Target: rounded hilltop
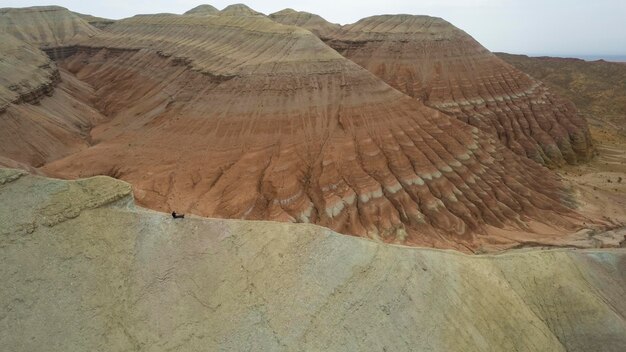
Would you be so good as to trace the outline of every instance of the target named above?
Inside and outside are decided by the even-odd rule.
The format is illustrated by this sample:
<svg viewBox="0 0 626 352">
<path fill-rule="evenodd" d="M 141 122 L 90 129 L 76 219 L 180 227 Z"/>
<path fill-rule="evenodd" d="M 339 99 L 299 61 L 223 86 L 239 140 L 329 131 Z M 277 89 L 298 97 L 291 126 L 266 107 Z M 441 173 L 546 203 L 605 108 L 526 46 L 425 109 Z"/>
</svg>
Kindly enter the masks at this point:
<svg viewBox="0 0 626 352">
<path fill-rule="evenodd" d="M 208 15 L 215 14 L 219 12 L 219 10 L 213 6 L 208 4 L 204 4 L 196 7 L 184 13 L 186 15 L 194 14 L 197 15 Z"/>
<path fill-rule="evenodd" d="M 229 16 L 266 16 L 261 13 L 256 11 L 244 4 L 239 3 L 237 4 L 233 4 L 228 6 L 221 10 L 219 14 Z"/>
<path fill-rule="evenodd" d="M 532 161 L 514 155 L 491 136 L 428 107 L 393 88 L 326 45 L 311 32 L 297 27 L 281 25 L 264 16 L 145 16 L 118 21 L 101 34 L 90 39 L 75 54 L 62 60 L 63 65 L 94 88 L 99 106 L 112 120 L 90 132 L 98 145 L 44 166 L 45 171 L 70 177 L 90 172 L 114 175 L 132 183 L 137 190 L 139 203 L 162 210 L 166 207 L 206 216 L 316 223 L 344 233 L 388 242 L 463 249 L 476 248 L 484 244 L 478 234 L 484 226 L 515 225 L 519 214 L 551 223 L 555 220 L 569 228 L 577 225 L 566 219 L 573 212 L 560 202 L 563 190 L 558 180 Z M 503 247 L 517 242 L 501 238 Z M 132 86 L 133 95 L 123 94 Z"/>
<path fill-rule="evenodd" d="M 320 16 L 315 14 L 301 11 L 297 11 L 290 8 L 285 9 L 269 15 L 271 19 L 281 24 L 298 26 L 309 30 L 321 38 L 327 38 L 332 33 L 340 29 L 342 27 L 338 24 L 330 23 Z"/>
<path fill-rule="evenodd" d="M 92 26 L 86 21 L 74 13 L 65 8 L 58 6 L 44 6 L 42 7 L 16 8 L 4 8 L 0 9 L 0 32 L 5 32 L 25 42 L 42 46 L 60 46 L 73 44 L 80 40 L 85 39 L 97 34 L 101 31 Z"/>
<path fill-rule="evenodd" d="M 556 95 L 541 83 L 498 58 L 469 35 L 441 18 L 410 15 L 383 15 L 365 18 L 353 24 L 344 26 L 323 38 L 325 42 L 346 57 L 373 73 L 398 90 L 430 106 L 493 135 L 513 151 L 548 166 L 557 166 L 567 163 L 574 164 L 589 160 L 593 153 L 593 145 L 587 124 L 570 101 Z"/>
</svg>

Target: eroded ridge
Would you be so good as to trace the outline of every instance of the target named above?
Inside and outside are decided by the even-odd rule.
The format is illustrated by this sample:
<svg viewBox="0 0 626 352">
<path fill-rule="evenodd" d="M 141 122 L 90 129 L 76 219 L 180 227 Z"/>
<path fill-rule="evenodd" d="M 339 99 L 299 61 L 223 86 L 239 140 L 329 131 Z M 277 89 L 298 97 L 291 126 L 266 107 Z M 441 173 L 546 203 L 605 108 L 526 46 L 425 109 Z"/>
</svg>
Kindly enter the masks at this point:
<svg viewBox="0 0 626 352">
<path fill-rule="evenodd" d="M 373 75 L 335 52 L 308 31 L 278 24 L 262 16 L 139 16 L 112 24 L 105 32 L 79 47 L 75 54 L 61 61 L 62 66 L 95 88 L 97 108 L 113 119 L 91 131 L 96 146 L 46 166 L 46 172 L 72 177 L 99 174 L 113 175 L 133 183 L 140 203 L 166 212 L 172 209 L 208 216 L 317 223 L 347 234 L 373 238 L 388 242 L 469 249 L 480 247 L 485 226 L 526 228 L 525 221 L 534 220 L 572 229 L 573 223 L 562 216 L 575 216 L 561 201 L 567 197 L 556 178 L 534 162 L 515 155 L 488 134 L 432 109 L 386 85 Z M 501 246 L 515 245 L 516 240 L 502 240 Z"/>
<path fill-rule="evenodd" d="M 333 31 L 326 31 L 319 36 L 329 45 L 345 56 L 376 75 L 395 88 L 445 113 L 494 135 L 514 152 L 550 166 L 587 161 L 592 155 L 593 147 L 586 121 L 580 116 L 572 103 L 550 92 L 545 85 L 511 66 L 495 56 L 466 33 L 441 19 L 427 16 L 395 15 L 386 15 L 367 18 Z M 319 34 L 320 18 L 315 25 L 296 20 L 301 16 L 297 13 L 287 13 L 271 18 L 282 23 L 298 24 Z"/>
<path fill-rule="evenodd" d="M 54 87 L 60 81 L 60 74 L 55 64 L 42 52 L 38 48 L 19 40 L 8 34 L 0 32 L 0 114 L 6 111 L 10 104 L 37 103 L 45 96 L 51 95 Z"/>
<path fill-rule="evenodd" d="M 296 11 L 292 9 L 288 8 L 269 15 L 271 19 L 279 23 L 287 25 L 292 25 L 304 28 L 311 31 L 323 40 L 332 36 L 336 31 L 340 30 L 341 26 L 327 21 L 319 15 L 301 11 Z"/>
<path fill-rule="evenodd" d="M 97 28 L 92 26 L 77 14 L 59 6 L 37 6 L 25 8 L 0 8 L 0 31 L 8 34 L 18 39 L 31 44 L 39 46 L 55 46 L 66 45 L 79 40 L 88 38 L 100 32 Z"/>
</svg>

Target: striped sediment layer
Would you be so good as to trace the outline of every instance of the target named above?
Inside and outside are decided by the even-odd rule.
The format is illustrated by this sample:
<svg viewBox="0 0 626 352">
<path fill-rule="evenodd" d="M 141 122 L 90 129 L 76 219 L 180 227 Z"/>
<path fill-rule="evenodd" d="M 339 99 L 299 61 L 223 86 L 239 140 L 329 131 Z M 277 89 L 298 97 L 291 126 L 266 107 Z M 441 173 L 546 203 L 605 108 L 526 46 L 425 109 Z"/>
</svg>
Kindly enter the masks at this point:
<svg viewBox="0 0 626 352">
<path fill-rule="evenodd" d="M 36 103 L 41 100 L 43 96 L 50 95 L 55 86 L 59 80 L 59 73 L 54 63 L 42 52 L 37 48 L 27 43 L 21 41 L 8 34 L 0 32 L 0 113 L 6 110 L 11 103 L 15 104 L 26 103 Z"/>
<path fill-rule="evenodd" d="M 391 87 L 330 48 L 307 30 L 278 24 L 262 15 L 206 15 L 202 16 L 146 15 L 116 22 L 100 34 L 79 44 L 75 54 L 61 61 L 60 65 L 94 88 L 96 108 L 112 120 L 91 130 L 95 146 L 45 166 L 45 171 L 68 177 L 103 174 L 121 178 L 134 184 L 140 204 L 164 211 L 178 210 L 213 217 L 274 220 L 320 224 L 343 233 L 397 243 L 474 250 L 488 243 L 497 248 L 519 245 L 520 239 L 480 237 L 488 226 L 529 230 L 528 221 L 542 222 L 570 231 L 577 227 L 576 215 L 566 205 L 567 194 L 554 176 L 531 160 L 515 155 L 491 135 L 430 108 Z"/>
<path fill-rule="evenodd" d="M 75 41 L 88 38 L 100 32 L 99 30 L 91 25 L 77 14 L 58 6 L 36 6 L 38 7 L 18 8 L 0 8 L 0 31 L 13 36 L 18 39 L 31 44 L 44 47 L 47 46 L 57 46 L 66 45 Z"/>
<path fill-rule="evenodd" d="M 269 16 L 280 23 L 299 25 L 316 33 L 330 46 L 346 57 L 373 73 L 395 88 L 414 98 L 422 101 L 427 105 L 498 137 L 500 141 L 516 153 L 550 166 L 557 166 L 565 163 L 574 164 L 589 160 L 593 153 L 593 147 L 587 124 L 571 102 L 554 94 L 543 84 L 499 59 L 466 33 L 441 19 L 427 16 L 397 15 L 373 16 L 337 29 L 320 32 L 319 28 L 327 28 L 332 25 L 317 16 L 313 24 L 300 19 L 307 14 L 287 11 Z"/>
<path fill-rule="evenodd" d="M 328 22 L 320 16 L 308 12 L 298 11 L 288 8 L 269 15 L 271 19 L 279 23 L 287 25 L 291 25 L 305 28 L 324 40 L 331 37 L 333 33 L 337 32 L 341 27 L 340 25 Z"/>
<path fill-rule="evenodd" d="M 76 46 L 72 44 L 101 32 L 74 13 L 57 5 L 25 8 L 0 8 L 0 165 L 20 165 L 30 169 L 86 148 L 90 143 L 89 131 L 94 124 L 106 118 L 91 107 L 93 89 L 57 67 L 53 60 L 70 55 Z"/>
</svg>

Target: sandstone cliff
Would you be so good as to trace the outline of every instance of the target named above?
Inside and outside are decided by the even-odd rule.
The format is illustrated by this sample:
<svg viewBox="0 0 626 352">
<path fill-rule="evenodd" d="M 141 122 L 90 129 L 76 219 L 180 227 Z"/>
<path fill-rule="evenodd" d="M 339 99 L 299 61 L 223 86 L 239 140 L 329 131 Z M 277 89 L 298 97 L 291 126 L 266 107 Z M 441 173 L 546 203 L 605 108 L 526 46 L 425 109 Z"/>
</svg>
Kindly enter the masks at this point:
<svg viewBox="0 0 626 352">
<path fill-rule="evenodd" d="M 197 350 L 348 351 L 622 351 L 626 341 L 626 250 L 526 250 L 497 255 L 469 256 L 453 252 L 392 246 L 344 236 L 318 226 L 192 218 L 174 220 L 168 215 L 134 207 L 129 184 L 104 177 L 73 181 L 52 180 L 5 169 L 0 171 L 0 277 L 4 285 L 0 293 L 0 349 L 10 351 L 87 351 L 104 350 L 127 351 Z"/>
</svg>

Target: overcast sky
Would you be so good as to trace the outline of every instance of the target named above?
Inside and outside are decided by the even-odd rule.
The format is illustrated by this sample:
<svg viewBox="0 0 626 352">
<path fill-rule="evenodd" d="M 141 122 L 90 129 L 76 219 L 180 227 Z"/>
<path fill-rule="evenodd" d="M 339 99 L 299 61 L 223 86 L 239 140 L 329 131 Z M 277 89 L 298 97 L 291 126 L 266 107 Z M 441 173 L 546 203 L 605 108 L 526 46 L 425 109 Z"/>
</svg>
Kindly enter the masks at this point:
<svg viewBox="0 0 626 352">
<path fill-rule="evenodd" d="M 379 14 L 422 14 L 442 17 L 470 34 L 490 50 L 534 55 L 543 54 L 559 56 L 594 55 L 626 55 L 626 0 L 394 0 L 301 0 L 289 1 L 267 0 L 247 0 L 246 4 L 257 11 L 268 14 L 287 7 L 318 14 L 332 22 L 344 24 L 352 23 L 361 18 Z M 208 3 L 220 9 L 234 2 L 232 1 L 154 0 L 114 0 L 98 1 L 76 0 L 0 0 L 0 7 L 19 7 L 54 4 L 66 7 L 74 11 L 104 17 L 118 19 L 141 13 L 156 13 L 161 12 L 182 13 L 200 4 Z"/>
</svg>

